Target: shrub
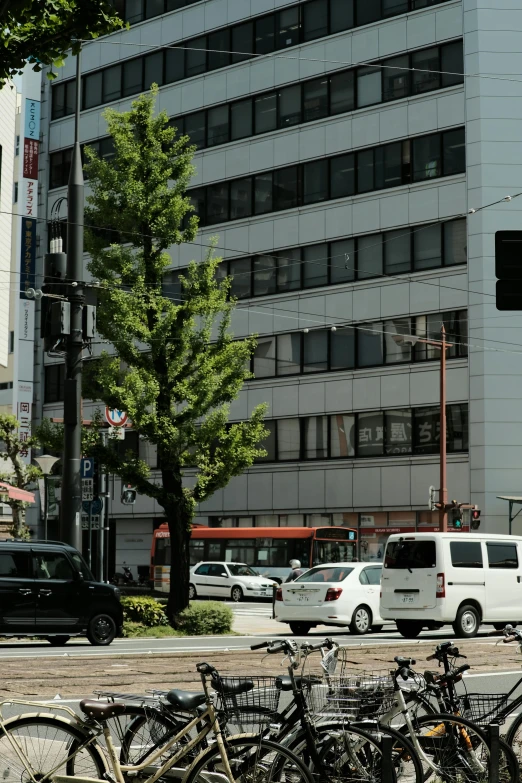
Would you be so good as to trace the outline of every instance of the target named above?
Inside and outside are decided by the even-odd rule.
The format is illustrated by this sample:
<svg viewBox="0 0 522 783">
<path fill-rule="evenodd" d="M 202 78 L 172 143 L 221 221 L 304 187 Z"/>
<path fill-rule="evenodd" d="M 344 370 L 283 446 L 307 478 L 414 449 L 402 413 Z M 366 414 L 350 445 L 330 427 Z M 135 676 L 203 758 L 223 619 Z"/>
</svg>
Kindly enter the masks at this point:
<svg viewBox="0 0 522 783">
<path fill-rule="evenodd" d="M 137 623 L 146 627 L 151 627 L 169 624 L 163 607 L 156 599 L 146 596 L 127 596 L 121 598 L 124 614 L 124 622 L 130 622 Z"/>
<path fill-rule="evenodd" d="M 222 603 L 214 601 L 203 602 L 205 603 L 192 604 L 181 613 L 178 628 L 186 634 L 194 635 L 221 634 L 231 632 L 233 616 L 232 610 L 227 606 Z"/>
</svg>

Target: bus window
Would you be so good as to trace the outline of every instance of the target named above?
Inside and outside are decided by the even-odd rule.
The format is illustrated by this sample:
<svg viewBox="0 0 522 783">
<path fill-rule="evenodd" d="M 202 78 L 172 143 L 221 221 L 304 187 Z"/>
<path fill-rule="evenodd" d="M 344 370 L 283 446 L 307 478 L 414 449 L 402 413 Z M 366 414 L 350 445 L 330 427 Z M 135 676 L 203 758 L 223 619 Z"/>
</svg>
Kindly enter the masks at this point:
<svg viewBox="0 0 522 783">
<path fill-rule="evenodd" d="M 225 561 L 230 562 L 238 562 L 253 566 L 256 559 L 255 540 L 229 539 L 226 542 Z"/>
<path fill-rule="evenodd" d="M 222 548 L 222 541 L 216 541 L 208 540 L 208 553 L 205 559 L 207 559 L 211 561 L 216 560 L 222 560 L 221 550 Z"/>
<path fill-rule="evenodd" d="M 355 546 L 353 542 L 341 541 L 324 541 L 316 540 L 314 543 L 314 551 L 313 564 L 316 565 L 324 563 L 352 562 L 355 552 Z"/>
<path fill-rule="evenodd" d="M 205 559 L 204 554 L 204 548 L 205 540 L 195 540 L 191 539 L 189 545 L 189 553 L 190 565 L 192 566 L 201 561 Z M 170 539 L 171 538 L 167 539 L 169 548 L 169 566 L 170 564 Z"/>
<path fill-rule="evenodd" d="M 156 538 L 155 558 L 154 562 L 155 566 L 171 566 L 171 557 L 170 538 Z"/>
</svg>

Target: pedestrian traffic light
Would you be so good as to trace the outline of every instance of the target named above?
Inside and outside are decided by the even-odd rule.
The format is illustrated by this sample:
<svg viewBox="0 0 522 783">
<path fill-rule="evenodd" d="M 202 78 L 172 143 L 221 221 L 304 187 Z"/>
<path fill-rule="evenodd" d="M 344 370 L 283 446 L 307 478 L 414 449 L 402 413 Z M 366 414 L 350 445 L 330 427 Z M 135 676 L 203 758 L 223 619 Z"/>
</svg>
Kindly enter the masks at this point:
<svg viewBox="0 0 522 783">
<path fill-rule="evenodd" d="M 500 311 L 517 311 L 522 310 L 522 231 L 496 231 L 495 236 L 495 271 L 497 279 L 496 288 L 496 308 Z"/>
<path fill-rule="evenodd" d="M 453 528 L 457 530 L 462 530 L 462 511 L 457 501 L 453 501 L 454 506 L 451 510 L 451 520 Z"/>
<path fill-rule="evenodd" d="M 127 505 L 131 505 L 135 504 L 136 500 L 137 492 L 135 488 L 129 483 L 123 483 L 122 486 L 121 499 L 121 503 Z"/>
<path fill-rule="evenodd" d="M 480 519 L 481 513 L 480 509 L 476 508 L 471 510 L 471 518 L 470 523 L 471 529 L 475 530 L 479 529 L 480 525 Z"/>
</svg>

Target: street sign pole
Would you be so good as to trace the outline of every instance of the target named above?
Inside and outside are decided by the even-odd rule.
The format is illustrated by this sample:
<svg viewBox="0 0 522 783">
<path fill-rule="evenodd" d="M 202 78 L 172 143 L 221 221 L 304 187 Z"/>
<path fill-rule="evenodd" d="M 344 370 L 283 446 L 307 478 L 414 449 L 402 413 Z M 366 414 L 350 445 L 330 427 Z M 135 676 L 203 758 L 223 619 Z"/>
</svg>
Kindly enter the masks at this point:
<svg viewBox="0 0 522 783">
<path fill-rule="evenodd" d="M 92 570 L 92 502 L 89 502 L 88 523 L 88 564 L 90 569 Z"/>
</svg>

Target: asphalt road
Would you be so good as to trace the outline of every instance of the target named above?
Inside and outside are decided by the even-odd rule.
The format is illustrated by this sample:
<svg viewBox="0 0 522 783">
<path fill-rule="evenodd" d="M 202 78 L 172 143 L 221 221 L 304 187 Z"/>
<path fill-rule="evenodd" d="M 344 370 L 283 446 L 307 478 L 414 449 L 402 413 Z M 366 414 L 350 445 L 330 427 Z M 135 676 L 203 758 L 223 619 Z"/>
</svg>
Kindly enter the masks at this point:
<svg viewBox="0 0 522 783">
<path fill-rule="evenodd" d="M 85 638 L 71 639 L 65 646 L 57 648 L 51 647 L 47 641 L 22 641 L 12 642 L 0 639 L 0 659 L 46 657 L 44 658 L 109 656 L 120 657 L 139 654 L 185 652 L 210 652 L 214 651 L 246 649 L 261 639 L 270 639 L 291 637 L 290 628 L 285 624 L 279 624 L 276 631 L 267 632 L 262 630 L 263 621 L 270 618 L 271 606 L 265 603 L 243 603 L 231 606 L 237 616 L 248 616 L 252 621 L 250 627 L 255 628 L 257 622 L 255 618 L 259 617 L 260 630 L 239 636 L 200 637 L 151 639 L 117 639 L 108 647 L 92 647 Z M 379 633 L 372 633 L 365 636 L 354 636 L 343 629 L 329 628 L 316 631 L 312 630 L 306 637 L 293 637 L 299 640 L 318 640 L 328 635 L 344 646 L 389 645 L 412 644 L 412 640 L 405 640 L 398 632 L 393 624 L 389 624 Z M 450 625 L 438 631 L 423 631 L 416 641 L 427 642 L 453 638 L 453 632 Z M 474 641 L 484 641 L 491 630 L 491 626 L 483 626 Z"/>
</svg>

